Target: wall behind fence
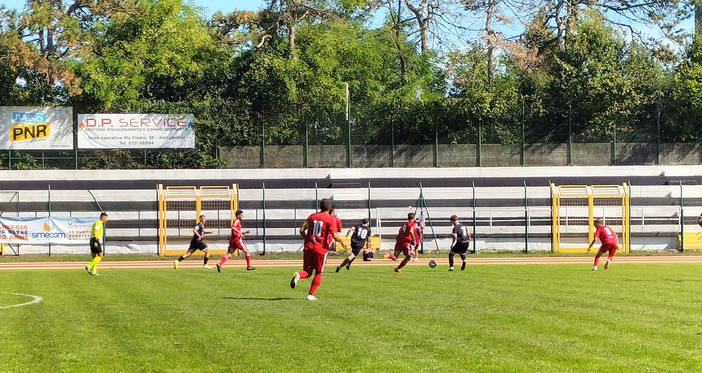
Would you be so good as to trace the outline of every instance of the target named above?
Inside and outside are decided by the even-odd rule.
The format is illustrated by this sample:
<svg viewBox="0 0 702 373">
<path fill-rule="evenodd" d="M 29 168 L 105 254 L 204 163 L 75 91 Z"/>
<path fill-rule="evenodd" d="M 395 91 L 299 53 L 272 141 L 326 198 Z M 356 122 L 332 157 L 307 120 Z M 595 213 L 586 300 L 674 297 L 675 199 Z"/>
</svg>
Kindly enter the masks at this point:
<svg viewBox="0 0 702 373">
<path fill-rule="evenodd" d="M 350 150 L 352 167 L 470 167 L 551 166 L 647 165 L 697 165 L 702 163 L 702 147 L 695 143 L 670 143 L 662 144 L 636 143 L 581 143 L 567 144 L 528 144 L 522 145 L 474 144 L 396 145 L 351 145 Z M 264 146 L 219 147 L 219 156 L 226 161 L 227 167 L 246 168 L 290 168 L 313 167 L 320 168 L 347 167 L 346 145 L 311 145 L 307 147 L 300 145 L 268 145 Z"/>
</svg>

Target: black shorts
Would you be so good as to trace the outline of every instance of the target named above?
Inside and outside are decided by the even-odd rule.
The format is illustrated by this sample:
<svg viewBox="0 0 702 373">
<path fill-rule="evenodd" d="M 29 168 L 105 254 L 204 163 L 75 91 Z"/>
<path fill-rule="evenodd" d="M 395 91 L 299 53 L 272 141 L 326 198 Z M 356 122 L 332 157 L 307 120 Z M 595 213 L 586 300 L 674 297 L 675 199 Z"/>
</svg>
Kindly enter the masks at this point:
<svg viewBox="0 0 702 373">
<path fill-rule="evenodd" d="M 469 241 L 461 242 L 460 241 L 455 244 L 451 250 L 451 252 L 458 254 L 465 254 L 467 251 L 469 247 L 470 242 Z"/>
<path fill-rule="evenodd" d="M 192 253 L 198 250 L 205 251 L 203 250 L 207 249 L 207 244 L 200 240 L 192 240 L 189 247 L 187 251 L 190 253 Z"/>
<path fill-rule="evenodd" d="M 90 249 L 92 254 L 99 254 L 103 252 L 102 247 L 98 239 L 94 238 L 91 238 L 90 241 Z M 97 242 L 97 246 L 96 248 L 96 244 Z"/>
<path fill-rule="evenodd" d="M 352 242 L 351 246 L 352 252 L 354 256 L 358 256 L 358 255 L 364 247 L 365 246 L 365 242 L 360 245 L 354 245 Z"/>
</svg>

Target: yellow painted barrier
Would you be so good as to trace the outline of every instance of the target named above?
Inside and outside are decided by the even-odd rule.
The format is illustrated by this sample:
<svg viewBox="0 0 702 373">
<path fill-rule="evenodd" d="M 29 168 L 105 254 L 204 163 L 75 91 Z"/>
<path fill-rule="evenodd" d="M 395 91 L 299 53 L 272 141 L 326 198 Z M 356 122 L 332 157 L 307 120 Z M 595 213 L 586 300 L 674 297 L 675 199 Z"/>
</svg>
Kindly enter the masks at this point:
<svg viewBox="0 0 702 373">
<path fill-rule="evenodd" d="M 684 235 L 684 250 L 702 250 L 702 232 L 685 232 Z M 682 236 L 678 235 L 678 249 L 681 249 L 681 237 Z"/>
</svg>

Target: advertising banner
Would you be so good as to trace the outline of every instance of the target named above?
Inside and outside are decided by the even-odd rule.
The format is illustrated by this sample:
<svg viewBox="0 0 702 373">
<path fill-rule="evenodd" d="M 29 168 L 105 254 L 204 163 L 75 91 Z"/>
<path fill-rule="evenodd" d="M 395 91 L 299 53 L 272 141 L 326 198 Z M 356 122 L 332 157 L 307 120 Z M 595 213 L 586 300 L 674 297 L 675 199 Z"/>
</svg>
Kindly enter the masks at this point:
<svg viewBox="0 0 702 373">
<path fill-rule="evenodd" d="M 193 128 L 193 115 L 149 114 L 79 114 L 78 119 L 78 148 L 83 149 L 144 149 L 167 148 L 193 148 L 195 144 L 195 134 Z"/>
<path fill-rule="evenodd" d="M 0 149 L 9 150 L 59 150 L 73 149 L 73 112 L 72 107 L 7 107 L 0 107 Z"/>
<path fill-rule="evenodd" d="M 10 217 L 0 217 L 0 242 L 15 244 L 89 244 L 91 226 L 100 218 L 96 217 L 52 217 L 32 218 Z"/>
</svg>

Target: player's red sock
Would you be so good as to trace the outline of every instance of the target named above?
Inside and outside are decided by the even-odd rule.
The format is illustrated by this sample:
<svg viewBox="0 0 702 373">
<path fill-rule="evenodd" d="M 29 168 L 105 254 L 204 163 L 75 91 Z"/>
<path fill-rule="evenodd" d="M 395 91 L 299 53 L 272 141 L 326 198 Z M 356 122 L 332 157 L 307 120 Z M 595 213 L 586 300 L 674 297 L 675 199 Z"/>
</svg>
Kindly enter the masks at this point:
<svg viewBox="0 0 702 373">
<path fill-rule="evenodd" d="M 608 261 L 610 262 L 613 261 L 613 255 L 612 255 L 608 257 Z"/>
<path fill-rule="evenodd" d="M 250 259 L 250 255 L 247 254 L 246 256 L 247 268 L 250 267 L 251 267 Z"/>
<path fill-rule="evenodd" d="M 407 264 L 408 260 L 406 257 L 398 266 L 397 269 L 401 269 L 402 268 Z"/>
<path fill-rule="evenodd" d="M 221 260 L 219 264 L 221 265 L 219 266 L 223 266 L 224 264 L 228 259 L 225 255 Z"/>
<path fill-rule="evenodd" d="M 314 295 L 314 294 L 319 287 L 321 283 L 322 279 L 322 275 L 321 273 L 317 273 L 314 278 L 312 282 L 311 288 L 309 294 Z"/>
<path fill-rule="evenodd" d="M 302 271 L 298 272 L 298 273 L 301 279 L 302 278 L 306 278 L 310 277 L 310 274 L 307 272 L 305 271 Z"/>
<path fill-rule="evenodd" d="M 597 267 L 599 262 L 600 258 L 599 256 L 596 256 L 594 260 L 594 266 Z"/>
</svg>

